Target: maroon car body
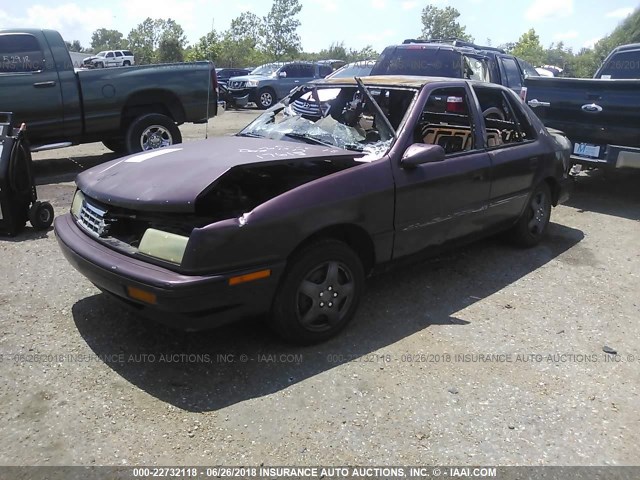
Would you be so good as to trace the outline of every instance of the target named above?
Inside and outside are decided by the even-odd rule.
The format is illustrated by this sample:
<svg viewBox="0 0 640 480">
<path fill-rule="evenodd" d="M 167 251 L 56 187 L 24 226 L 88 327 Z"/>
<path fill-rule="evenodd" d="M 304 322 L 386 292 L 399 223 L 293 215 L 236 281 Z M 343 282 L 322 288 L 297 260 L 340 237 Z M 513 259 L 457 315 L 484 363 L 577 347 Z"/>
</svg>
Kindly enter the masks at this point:
<svg viewBox="0 0 640 480">
<path fill-rule="evenodd" d="M 275 328 L 289 340 L 305 343 L 323 340 L 340 331 L 355 313 L 365 275 L 396 259 L 422 253 L 461 239 L 470 239 L 509 229 L 525 246 L 537 243 L 544 235 L 552 206 L 568 197 L 568 141 L 558 133 L 550 133 L 512 91 L 500 86 L 459 80 L 412 77 L 364 77 L 364 85 L 357 80 L 338 79 L 302 88 L 261 116 L 237 136 L 190 143 L 128 157 L 99 166 L 77 176 L 78 192 L 71 213 L 55 219 L 56 236 L 67 259 L 95 285 L 155 319 L 181 329 L 206 329 L 238 318 L 268 312 Z M 335 98 L 327 103 L 323 120 L 299 118 L 289 104 L 312 89 L 333 88 Z M 179 251 L 177 260 L 164 250 L 163 238 Z M 145 236 L 161 241 L 145 246 Z"/>
</svg>

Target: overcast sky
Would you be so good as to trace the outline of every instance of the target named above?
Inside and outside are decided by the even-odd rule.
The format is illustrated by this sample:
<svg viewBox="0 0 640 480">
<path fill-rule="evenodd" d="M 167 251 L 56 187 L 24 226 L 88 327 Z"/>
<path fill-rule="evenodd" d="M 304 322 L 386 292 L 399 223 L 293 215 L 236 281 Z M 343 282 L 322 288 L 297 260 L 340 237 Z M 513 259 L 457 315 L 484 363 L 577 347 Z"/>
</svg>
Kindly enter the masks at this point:
<svg viewBox="0 0 640 480">
<path fill-rule="evenodd" d="M 103 0 L 66 1 L 62 0 L 24 0 L 20 1 L 3 1 L 0 5 L 0 28 L 20 27 L 52 28 L 60 31 L 66 40 L 79 40 L 84 47 L 90 46 L 91 32 L 101 27 L 120 30 L 126 38 L 130 30 L 149 16 L 153 18 L 173 18 L 185 29 L 189 43 L 194 43 L 214 26 L 217 31 L 228 29 L 231 20 L 244 11 L 250 11 L 260 16 L 266 15 L 271 5 L 271 0 L 179 0 L 111 0 L 107 3 Z M 466 0 L 437 0 L 430 3 L 439 6 L 452 5 L 461 12 L 460 21 L 479 44 L 489 39 L 494 46 L 510 41 L 515 41 L 530 28 L 535 28 L 545 47 L 554 42 L 562 41 L 576 50 L 592 44 L 607 34 L 640 4 L 627 0 Z M 421 31 L 420 12 L 429 2 L 410 0 L 301 0 L 303 7 L 299 17 L 302 24 L 299 30 L 304 50 L 310 52 L 328 48 L 332 42 L 343 42 L 347 48 L 359 49 L 370 44 L 380 52 L 386 45 L 400 42 L 404 39 L 417 37 Z"/>
</svg>

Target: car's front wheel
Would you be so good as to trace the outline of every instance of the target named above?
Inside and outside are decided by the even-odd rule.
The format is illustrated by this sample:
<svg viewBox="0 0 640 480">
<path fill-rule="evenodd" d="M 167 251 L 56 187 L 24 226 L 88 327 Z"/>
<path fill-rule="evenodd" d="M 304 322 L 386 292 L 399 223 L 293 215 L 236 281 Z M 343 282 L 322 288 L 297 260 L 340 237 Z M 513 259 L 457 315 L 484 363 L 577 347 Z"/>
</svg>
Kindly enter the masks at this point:
<svg viewBox="0 0 640 480">
<path fill-rule="evenodd" d="M 313 344 L 329 339 L 343 329 L 354 316 L 364 289 L 365 274 L 361 260 L 355 252 L 343 242 L 331 239 L 326 239 L 311 244 L 293 256 L 290 261 L 281 284 L 275 298 L 271 314 L 271 325 L 284 339 L 297 344 Z"/>
<path fill-rule="evenodd" d="M 275 104 L 276 100 L 274 91 L 268 88 L 262 88 L 258 93 L 258 101 L 257 106 L 261 109 L 267 109 L 271 107 Z"/>
<path fill-rule="evenodd" d="M 173 120 L 165 115 L 153 113 L 139 116 L 132 122 L 127 131 L 125 138 L 128 152 L 133 153 L 141 152 L 174 145 L 182 142 L 180 130 Z"/>
<path fill-rule="evenodd" d="M 550 220 L 552 203 L 551 190 L 546 182 L 541 182 L 534 190 L 522 215 L 512 230 L 512 237 L 516 244 L 526 247 L 531 247 L 537 245 L 544 236 L 547 231 Z"/>
</svg>

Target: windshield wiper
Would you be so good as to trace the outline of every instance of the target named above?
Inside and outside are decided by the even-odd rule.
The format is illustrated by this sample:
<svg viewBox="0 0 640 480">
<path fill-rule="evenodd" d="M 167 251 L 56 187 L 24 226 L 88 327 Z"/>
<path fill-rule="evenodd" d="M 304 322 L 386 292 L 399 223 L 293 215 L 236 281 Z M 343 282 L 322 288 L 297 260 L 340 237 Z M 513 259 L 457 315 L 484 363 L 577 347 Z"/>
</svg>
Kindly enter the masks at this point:
<svg viewBox="0 0 640 480">
<path fill-rule="evenodd" d="M 327 142 L 325 142 L 314 137 L 312 137 L 302 134 L 293 132 L 289 132 L 284 134 L 284 136 L 295 139 L 298 139 L 306 142 L 306 143 L 325 146 L 333 148 L 336 148 L 336 146 Z"/>
</svg>

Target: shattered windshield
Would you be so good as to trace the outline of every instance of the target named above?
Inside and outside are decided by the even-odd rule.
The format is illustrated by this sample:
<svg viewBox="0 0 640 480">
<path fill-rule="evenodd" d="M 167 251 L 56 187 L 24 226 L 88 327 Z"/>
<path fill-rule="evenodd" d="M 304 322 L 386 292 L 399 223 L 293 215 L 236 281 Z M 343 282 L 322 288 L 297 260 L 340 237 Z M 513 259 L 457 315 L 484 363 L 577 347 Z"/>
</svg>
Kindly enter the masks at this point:
<svg viewBox="0 0 640 480">
<path fill-rule="evenodd" d="M 401 89 L 370 87 L 367 92 L 358 86 L 312 85 L 303 87 L 264 113 L 238 134 L 242 136 L 261 137 L 277 140 L 287 140 L 340 148 L 363 153 L 362 161 L 370 161 L 380 158 L 389 150 L 395 138 L 395 132 L 403 120 L 411 103 L 417 94 L 417 90 L 407 88 Z"/>
</svg>

